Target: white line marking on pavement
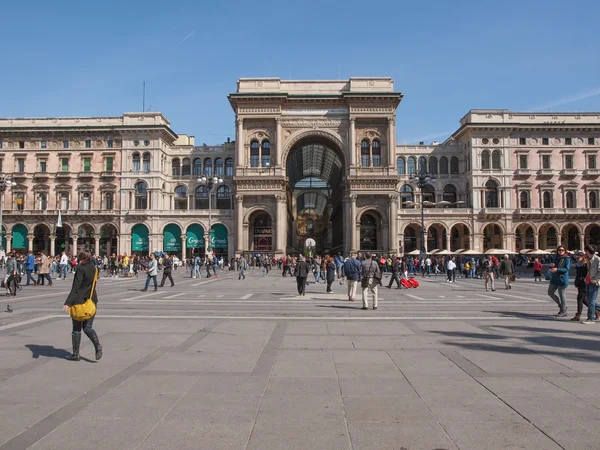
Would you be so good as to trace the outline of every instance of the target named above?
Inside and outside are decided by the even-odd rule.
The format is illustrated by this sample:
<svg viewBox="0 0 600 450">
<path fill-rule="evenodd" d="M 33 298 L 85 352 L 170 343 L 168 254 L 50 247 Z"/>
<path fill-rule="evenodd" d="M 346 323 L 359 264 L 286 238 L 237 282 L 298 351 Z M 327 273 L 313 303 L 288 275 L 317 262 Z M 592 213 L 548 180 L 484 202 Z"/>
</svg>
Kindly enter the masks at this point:
<svg viewBox="0 0 600 450">
<path fill-rule="evenodd" d="M 209 283 L 216 281 L 217 280 L 212 279 L 210 280 L 205 281 L 198 283 L 190 285 L 193 287 Z"/>
<path fill-rule="evenodd" d="M 438 321 L 449 320 L 493 320 L 497 321 L 512 320 L 524 320 L 516 317 L 478 316 L 450 316 L 446 317 L 440 316 L 387 316 L 383 317 L 377 316 L 350 317 L 346 316 L 319 316 L 315 317 L 309 316 L 301 316 L 297 317 L 289 316 L 253 316 L 201 315 L 197 316 L 185 315 L 172 316 L 166 315 L 159 316 L 143 315 L 104 315 L 102 314 L 98 317 L 112 319 L 154 319 L 161 320 L 184 319 L 215 319 L 238 320 L 313 320 L 322 321 L 341 320 L 345 321 L 356 320 L 382 321 L 399 320 L 417 320 L 421 321 L 426 320 Z M 49 318 L 54 316 L 45 316 Z"/>
<path fill-rule="evenodd" d="M 247 299 L 249 298 L 254 294 L 250 293 L 252 294 L 247 294 L 239 298 L 242 299 Z"/>
<path fill-rule="evenodd" d="M 507 294 L 507 293 L 496 292 L 495 296 L 496 295 L 504 296 L 508 297 L 515 298 L 522 300 L 527 300 L 528 302 L 537 303 L 543 303 L 550 302 L 552 301 L 548 298 L 547 300 L 538 300 L 529 298 L 525 298 L 525 295 L 530 296 L 528 295 L 533 295 L 529 293 L 520 296 L 516 295 Z"/>
<path fill-rule="evenodd" d="M 444 296 L 440 296 L 442 295 L 438 296 L 440 298 L 447 298 Z"/>
<path fill-rule="evenodd" d="M 0 304 L 5 302 L 10 303 L 17 303 L 21 301 L 37 299 L 42 300 L 48 297 L 62 296 L 69 293 L 71 291 L 64 291 L 49 293 L 37 291 L 37 295 L 25 297 L 18 296 L 19 294 L 15 297 L 8 297 L 4 299 L 0 300 Z"/>
<path fill-rule="evenodd" d="M 221 298 L 225 296 L 221 294 L 222 295 L 217 295 L 217 298 Z"/>
<path fill-rule="evenodd" d="M 185 293 L 177 293 L 179 294 L 174 294 L 163 298 L 167 299 L 171 299 L 182 295 L 185 295 Z"/>
<path fill-rule="evenodd" d="M 426 299 L 416 296 L 417 295 L 407 294 L 403 294 L 409 297 L 413 298 L 417 300 L 423 301 Z"/>
<path fill-rule="evenodd" d="M 50 314 L 52 315 L 48 315 L 15 323 L 2 326 L 0 326 L 0 331 L 15 328 L 24 325 L 35 323 L 46 320 L 52 318 L 64 317 L 60 315 Z M 67 315 L 65 315 L 65 317 L 70 317 Z"/>
<path fill-rule="evenodd" d="M 128 301 L 145 298 L 149 297 L 150 296 L 157 295 L 161 292 L 156 291 L 158 292 L 147 293 L 147 294 L 140 295 L 136 297 L 126 298 L 127 299 L 122 299 L 119 301 Z M 108 295 L 110 295 L 109 293 Z"/>
<path fill-rule="evenodd" d="M 198 295 L 198 298 L 204 298 L 207 296 L 204 294 L 200 295 Z"/>
</svg>

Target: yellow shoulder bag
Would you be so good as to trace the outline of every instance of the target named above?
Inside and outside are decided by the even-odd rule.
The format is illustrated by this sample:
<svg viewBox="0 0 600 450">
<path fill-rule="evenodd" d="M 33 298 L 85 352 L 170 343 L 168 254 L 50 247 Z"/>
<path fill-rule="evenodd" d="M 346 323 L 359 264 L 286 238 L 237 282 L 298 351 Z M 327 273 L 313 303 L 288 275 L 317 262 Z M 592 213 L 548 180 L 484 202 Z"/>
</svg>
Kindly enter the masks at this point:
<svg viewBox="0 0 600 450">
<path fill-rule="evenodd" d="M 95 273 L 90 293 L 90 297 L 87 299 L 85 303 L 81 304 L 74 305 L 69 307 L 69 313 L 72 319 L 79 321 L 85 321 L 91 319 L 95 315 L 96 311 L 96 306 L 92 299 L 98 277 L 98 270 L 95 266 Z M 78 270 L 82 270 L 81 268 Z"/>
</svg>

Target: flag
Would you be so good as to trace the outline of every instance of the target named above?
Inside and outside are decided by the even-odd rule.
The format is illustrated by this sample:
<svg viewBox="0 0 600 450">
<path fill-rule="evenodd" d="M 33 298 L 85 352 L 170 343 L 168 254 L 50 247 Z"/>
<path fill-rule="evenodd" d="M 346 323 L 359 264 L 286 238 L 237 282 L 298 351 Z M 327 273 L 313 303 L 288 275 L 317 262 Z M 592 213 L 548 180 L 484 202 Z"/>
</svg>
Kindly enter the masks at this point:
<svg viewBox="0 0 600 450">
<path fill-rule="evenodd" d="M 62 222 L 61 212 L 59 209 L 59 213 L 56 226 L 59 227 L 63 227 Z"/>
</svg>

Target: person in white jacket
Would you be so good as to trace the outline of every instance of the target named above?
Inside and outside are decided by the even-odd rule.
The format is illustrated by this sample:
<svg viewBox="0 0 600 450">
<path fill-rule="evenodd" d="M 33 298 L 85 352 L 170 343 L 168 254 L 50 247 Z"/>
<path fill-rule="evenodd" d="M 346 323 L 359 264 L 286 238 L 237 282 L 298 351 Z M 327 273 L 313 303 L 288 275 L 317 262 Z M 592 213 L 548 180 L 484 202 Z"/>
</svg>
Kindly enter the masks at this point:
<svg viewBox="0 0 600 450">
<path fill-rule="evenodd" d="M 140 291 L 147 292 L 151 279 L 154 283 L 154 291 L 157 291 L 158 284 L 157 283 L 158 264 L 154 254 L 150 254 L 150 259 L 148 264 L 146 284 L 145 283 L 145 288 Z"/>
<path fill-rule="evenodd" d="M 453 258 L 449 258 L 446 265 L 447 273 L 447 282 L 453 283 L 454 281 L 455 275 L 456 263 L 453 256 Z"/>
</svg>

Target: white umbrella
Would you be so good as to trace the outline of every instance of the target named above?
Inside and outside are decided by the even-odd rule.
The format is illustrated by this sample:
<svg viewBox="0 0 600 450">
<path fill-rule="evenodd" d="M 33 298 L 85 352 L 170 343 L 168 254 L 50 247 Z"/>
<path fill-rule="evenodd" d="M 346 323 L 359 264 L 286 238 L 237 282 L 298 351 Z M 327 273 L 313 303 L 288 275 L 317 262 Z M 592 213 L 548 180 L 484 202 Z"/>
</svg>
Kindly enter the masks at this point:
<svg viewBox="0 0 600 450">
<path fill-rule="evenodd" d="M 427 253 L 429 253 L 429 255 L 433 255 L 438 253 L 441 250 L 439 249 L 435 249 L 433 250 Z"/>
<path fill-rule="evenodd" d="M 466 250 L 464 249 L 460 249 L 456 250 L 452 253 L 455 254 L 459 254 L 464 251 Z"/>
<path fill-rule="evenodd" d="M 444 256 L 445 255 L 452 255 L 453 253 L 445 249 L 438 251 L 434 254 L 437 256 L 441 256 L 440 255 Z"/>
<path fill-rule="evenodd" d="M 531 249 L 523 249 L 518 252 L 523 255 L 529 253 L 530 253 Z"/>
<path fill-rule="evenodd" d="M 459 254 L 464 255 L 480 255 L 483 253 L 473 250 L 466 250 Z"/>
<path fill-rule="evenodd" d="M 414 250 L 406 254 L 412 256 L 417 256 L 421 254 L 421 251 L 419 250 Z"/>
<path fill-rule="evenodd" d="M 438 204 L 436 205 L 443 205 L 441 206 L 451 205 L 452 203 L 453 202 L 445 201 L 441 201 L 436 203 Z"/>
<path fill-rule="evenodd" d="M 534 250 L 530 250 L 527 254 L 532 255 L 549 255 L 553 253 L 551 252 L 540 249 L 532 249 Z"/>
</svg>

